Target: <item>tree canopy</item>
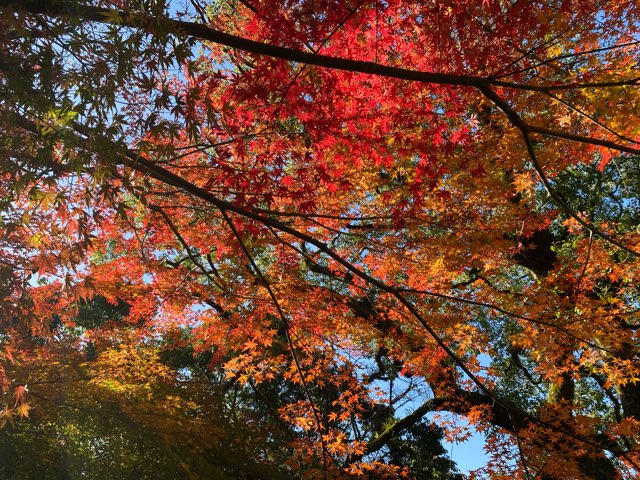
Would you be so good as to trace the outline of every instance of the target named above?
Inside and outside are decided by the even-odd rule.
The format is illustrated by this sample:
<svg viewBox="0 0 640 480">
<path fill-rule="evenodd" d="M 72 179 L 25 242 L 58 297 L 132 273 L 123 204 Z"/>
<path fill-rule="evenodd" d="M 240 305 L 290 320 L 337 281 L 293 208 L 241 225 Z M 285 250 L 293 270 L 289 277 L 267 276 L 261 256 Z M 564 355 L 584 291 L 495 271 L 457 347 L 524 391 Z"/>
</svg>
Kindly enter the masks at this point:
<svg viewBox="0 0 640 480">
<path fill-rule="evenodd" d="M 2 388 L 0 456 L 41 455 L 41 471 L 68 471 L 78 479 L 105 468 L 116 476 L 218 478 L 456 478 L 459 474 L 440 445 L 441 438 L 462 439 L 474 428 L 486 436 L 489 462 L 477 475 L 493 478 L 596 479 L 636 478 L 640 469 L 640 195 L 640 3 L 594 0 L 432 0 L 294 0 L 0 0 L 0 381 Z M 24 475 L 26 464 L 10 467 L 9 474 Z"/>
</svg>

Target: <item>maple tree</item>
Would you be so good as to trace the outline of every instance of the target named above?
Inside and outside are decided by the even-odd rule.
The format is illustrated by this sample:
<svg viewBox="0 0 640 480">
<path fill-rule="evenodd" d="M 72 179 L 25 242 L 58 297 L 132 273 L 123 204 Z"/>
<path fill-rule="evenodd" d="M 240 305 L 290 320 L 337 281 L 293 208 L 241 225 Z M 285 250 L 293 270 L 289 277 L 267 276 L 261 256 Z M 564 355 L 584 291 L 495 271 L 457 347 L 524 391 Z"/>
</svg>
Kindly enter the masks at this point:
<svg viewBox="0 0 640 480">
<path fill-rule="evenodd" d="M 214 478 L 218 479 L 291 478 L 301 469 L 292 467 L 289 453 L 284 447 L 297 435 L 275 413 L 275 405 L 284 398 L 299 395 L 295 386 L 281 377 L 268 384 L 242 383 L 227 377 L 223 367 L 207 368 L 211 355 L 207 351 L 195 356 L 183 330 L 183 342 L 165 339 L 134 344 L 125 340 L 132 335 L 130 327 L 121 324 L 131 311 L 128 304 L 110 305 L 105 298 L 98 296 L 81 304 L 72 329 L 59 325 L 54 328 L 57 339 L 46 347 L 48 353 L 25 363 L 16 362 L 9 368 L 12 378 L 29 380 L 29 394 L 36 402 L 29 412 L 29 420 L 17 421 L 13 427 L 0 431 L 0 473 L 4 478 L 35 477 L 46 479 L 71 478 Z M 393 438 L 390 453 L 396 461 L 410 462 L 418 478 L 459 478 L 440 443 L 442 432 L 432 425 L 417 422 L 405 434 Z M 79 348 L 76 338 L 86 329 L 107 328 L 109 332 Z M 370 423 L 389 420 L 390 411 L 379 409 L 364 413 Z M 339 398 L 340 391 L 324 389 L 321 395 Z"/>
<path fill-rule="evenodd" d="M 444 411 L 461 415 L 486 435 L 491 458 L 483 473 L 495 478 L 633 478 L 639 470 L 640 374 L 638 335 L 639 170 L 637 61 L 640 8 L 635 2 L 585 0 L 513 1 L 192 1 L 187 8 L 159 0 L 132 1 L 1 0 L 0 85 L 2 224 L 0 277 L 2 285 L 0 360 L 7 372 L 15 362 L 35 365 L 64 351 L 95 348 L 110 366 L 97 376 L 121 394 L 146 395 L 133 380 L 117 384 L 133 365 L 121 358 L 161 338 L 175 350 L 187 346 L 232 383 L 272 399 L 263 413 L 289 430 L 287 467 L 310 478 L 417 476 L 416 453 L 395 444 L 402 435 L 422 436 L 426 413 Z M 2 422 L 26 416 L 37 399 L 4 372 Z M 79 306 L 95 298 L 128 307 L 123 317 L 78 321 Z M 174 375 L 167 365 L 144 358 L 138 375 Z M 449 436 L 461 438 L 469 432 L 443 421 Z"/>
</svg>

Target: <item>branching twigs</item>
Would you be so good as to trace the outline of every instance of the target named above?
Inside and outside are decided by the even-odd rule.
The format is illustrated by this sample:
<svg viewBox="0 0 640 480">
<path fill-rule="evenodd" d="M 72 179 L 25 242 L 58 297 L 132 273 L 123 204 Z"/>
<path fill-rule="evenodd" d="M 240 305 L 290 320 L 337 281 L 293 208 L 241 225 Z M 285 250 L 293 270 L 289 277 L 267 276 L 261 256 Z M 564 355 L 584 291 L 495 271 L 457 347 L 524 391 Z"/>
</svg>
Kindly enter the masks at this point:
<svg viewBox="0 0 640 480">
<path fill-rule="evenodd" d="M 484 383 L 466 364 L 464 360 L 453 350 L 425 319 L 418 308 L 403 295 L 403 290 L 388 284 L 370 275 L 340 255 L 323 242 L 290 226 L 272 218 L 266 217 L 243 207 L 223 200 L 203 189 L 129 150 L 122 151 L 123 155 L 118 159 L 123 165 L 168 185 L 176 187 L 216 207 L 228 218 L 228 212 L 232 212 L 292 236 L 311 245 L 334 260 L 353 275 L 358 277 L 370 285 L 396 298 L 416 320 L 436 343 L 468 377 L 485 396 L 503 409 L 531 422 L 561 433 L 594 448 L 608 451 L 616 455 L 623 456 L 631 463 L 635 465 L 626 452 L 614 446 L 604 445 L 541 419 L 505 401 L 488 387 Z M 79 134 L 89 138 L 97 133 L 82 125 L 74 123 L 73 128 Z M 26 119 L 20 119 L 19 124 L 36 135 L 40 134 L 33 123 Z M 269 284 L 265 278 L 264 283 L 273 299 L 277 300 Z M 86 141 L 81 141 L 86 149 L 92 146 Z M 231 222 L 229 227 L 236 228 Z"/>
<path fill-rule="evenodd" d="M 611 354 L 615 354 L 615 352 L 586 339 L 579 337 L 560 325 L 529 317 L 510 311 L 496 305 L 487 303 L 444 294 L 427 290 L 422 290 L 403 288 L 397 289 L 402 292 L 412 293 L 440 298 L 459 303 L 462 303 L 489 309 L 502 313 L 507 316 L 527 322 L 558 330 L 569 337 L 590 347 Z"/>
<path fill-rule="evenodd" d="M 539 63 L 500 75 L 495 75 L 490 78 L 495 79 L 495 80 L 515 75 L 521 73 L 561 60 L 581 56 L 600 53 L 617 49 L 635 46 L 640 44 L 640 40 L 610 46 L 597 48 L 588 50 L 560 55 L 541 61 Z M 522 59 L 522 56 L 518 61 Z"/>
<path fill-rule="evenodd" d="M 593 139 L 584 136 L 528 125 L 490 86 L 495 86 L 546 93 L 556 90 L 584 88 L 603 88 L 636 85 L 640 82 L 640 77 L 620 81 L 557 85 L 528 85 L 489 79 L 469 75 L 449 74 L 419 71 L 383 65 L 377 63 L 352 60 L 314 53 L 310 53 L 255 41 L 222 32 L 200 24 L 144 14 L 126 12 L 91 6 L 76 6 L 71 8 L 59 0 L 48 0 L 44 1 L 28 0 L 17 2 L 10 0 L 0 0 L 0 7 L 14 6 L 26 11 L 57 16 L 78 16 L 84 20 L 116 24 L 153 32 L 157 28 L 179 35 L 186 35 L 259 55 L 264 55 L 289 61 L 346 71 L 363 73 L 404 80 L 443 85 L 473 87 L 478 89 L 504 112 L 514 126 L 521 130 L 530 158 L 548 193 L 560 207 L 584 227 L 602 238 L 635 256 L 640 254 L 609 235 L 596 226 L 580 217 L 553 189 L 538 161 L 529 137 L 532 132 L 580 142 L 603 146 L 627 153 L 640 154 L 640 149 L 629 147 L 605 140 Z"/>
<path fill-rule="evenodd" d="M 517 448 L 521 463 L 524 469 L 525 473 L 525 480 L 532 480 L 534 477 L 531 476 L 525 457 L 522 447 L 522 442 L 521 444 L 520 436 L 514 422 L 510 411 L 508 411 L 509 418 L 514 427 L 514 434 L 516 441 Z"/>
<path fill-rule="evenodd" d="M 309 391 L 305 377 L 292 341 L 289 322 L 268 280 L 264 275 L 254 259 L 229 215 L 223 207 L 219 209 L 225 221 L 233 233 L 244 254 L 264 287 L 267 291 L 277 311 L 284 328 L 289 350 L 293 360 L 304 391 L 306 397 L 312 411 L 317 427 L 320 441 L 323 453 L 323 471 L 326 480 L 327 477 L 327 456 L 329 455 L 323 435 L 323 427 L 317 409 Z"/>
<path fill-rule="evenodd" d="M 224 289 L 210 274 L 210 273 L 198 260 L 189 245 L 164 209 L 156 205 L 150 204 L 147 207 L 151 210 L 160 214 L 171 231 L 185 250 L 190 260 L 205 276 L 211 283 L 222 290 Z"/>
<path fill-rule="evenodd" d="M 460 303 L 496 311 L 510 317 L 530 323 L 553 329 L 558 330 L 569 337 L 591 348 L 615 355 L 614 351 L 578 336 L 560 325 L 550 322 L 525 316 L 503 308 L 497 305 L 479 301 L 432 291 L 407 288 L 397 288 L 397 291 L 407 293 L 432 297 L 456 303 Z M 345 283 L 351 283 L 348 278 L 339 277 L 335 274 L 316 262 L 305 253 L 294 245 L 278 236 L 271 226 L 269 228 L 272 232 L 279 242 L 285 245 L 295 251 L 318 268 L 322 270 L 322 273 Z"/>
<path fill-rule="evenodd" d="M 591 231 L 590 231 L 587 251 L 586 254 L 582 270 L 575 284 L 574 291 L 575 299 L 577 300 L 580 284 L 586 272 L 589 263 L 593 240 L 593 236 Z"/>
<path fill-rule="evenodd" d="M 565 106 L 572 111 L 581 116 L 586 118 L 601 128 L 614 135 L 621 140 L 632 143 L 640 143 L 617 132 L 600 121 L 592 115 L 586 112 L 565 100 L 559 97 L 551 92 L 545 92 L 549 97 Z"/>
<path fill-rule="evenodd" d="M 527 129 L 532 133 L 537 133 L 543 135 L 575 141 L 581 143 L 596 145 L 631 154 L 640 156 L 640 148 L 636 148 L 623 145 L 619 143 L 607 140 L 589 137 L 577 134 L 569 133 L 534 125 L 527 125 Z"/>
<path fill-rule="evenodd" d="M 530 138 L 530 133 L 537 133 L 576 140 L 582 143 L 588 143 L 605 146 L 627 152 L 640 154 L 640 150 L 629 147 L 624 147 L 609 141 L 594 139 L 577 135 L 559 132 L 541 127 L 531 126 L 524 122 L 515 110 L 501 97 L 489 87 L 484 87 L 479 90 L 497 106 L 501 109 L 514 126 L 520 130 L 530 159 L 538 175 L 550 197 L 570 216 L 588 230 L 633 255 L 639 257 L 639 253 L 614 238 L 592 223 L 583 219 L 554 189 L 537 157 Z"/>
<path fill-rule="evenodd" d="M 489 77 L 493 79 L 498 79 L 512 75 L 509 73 L 502 75 L 502 73 L 507 71 L 529 56 L 535 53 L 537 50 L 549 48 L 558 42 L 560 38 L 572 29 L 574 25 L 568 25 L 567 27 L 542 43 L 534 46 L 524 51 L 518 50 L 521 55 L 507 65 L 501 68 Z"/>
<path fill-rule="evenodd" d="M 7 0 L 0 0 L 0 7 L 14 4 L 31 12 L 57 16 L 78 15 L 82 20 L 111 23 L 153 32 L 154 28 L 222 44 L 258 55 L 267 55 L 285 60 L 341 70 L 425 83 L 477 88 L 504 112 L 512 124 L 521 131 L 529 157 L 551 197 L 570 215 L 590 231 L 634 255 L 638 253 L 614 239 L 594 225 L 582 219 L 553 188 L 537 158 L 530 137 L 534 133 L 612 148 L 627 153 L 640 154 L 640 150 L 611 142 L 528 125 L 506 101 L 490 88 L 491 85 L 547 93 L 555 90 L 581 88 L 602 88 L 637 85 L 638 79 L 609 82 L 540 86 L 497 81 L 471 76 L 417 71 L 299 51 L 258 42 L 227 34 L 198 24 L 138 13 L 129 13 L 89 6 L 66 7 L 67 3 L 55 0 L 14 2 Z M 127 149 L 122 163 L 133 170 L 180 189 L 218 208 L 236 236 L 257 274 L 261 277 L 284 323 L 286 319 L 271 288 L 255 265 L 250 253 L 244 245 L 227 212 L 232 212 L 278 230 L 310 244 L 337 262 L 347 271 L 381 291 L 397 299 L 412 315 L 461 370 L 465 372 L 483 394 L 508 411 L 521 414 L 531 421 L 557 431 L 597 448 L 624 455 L 620 449 L 604 445 L 534 417 L 502 400 L 478 378 L 458 355 L 424 318 L 424 314 L 403 291 L 368 274 L 357 265 L 344 258 L 327 244 L 284 223 L 247 208 L 222 200 L 211 193 Z M 85 136 L 87 145 L 96 134 L 75 123 L 75 130 Z M 322 441 L 321 427 L 318 421 L 319 433 Z"/>
</svg>

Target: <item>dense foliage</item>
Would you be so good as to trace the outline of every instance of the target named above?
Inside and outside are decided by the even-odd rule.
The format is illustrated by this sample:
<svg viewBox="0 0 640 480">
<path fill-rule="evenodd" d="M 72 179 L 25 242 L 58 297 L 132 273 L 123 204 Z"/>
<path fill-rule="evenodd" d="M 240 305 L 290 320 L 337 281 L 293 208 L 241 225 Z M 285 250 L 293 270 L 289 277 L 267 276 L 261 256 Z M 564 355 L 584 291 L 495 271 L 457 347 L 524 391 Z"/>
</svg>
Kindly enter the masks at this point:
<svg viewBox="0 0 640 480">
<path fill-rule="evenodd" d="M 92 478 L 107 470 L 118 478 L 353 478 L 455 478 L 458 474 L 440 444 L 444 434 L 458 440 L 470 434 L 467 423 L 487 437 L 489 463 L 476 474 L 494 478 L 635 478 L 640 470 L 639 256 L 640 248 L 639 84 L 640 6 L 635 2 L 587 0 L 386 1 L 242 0 L 171 2 L 160 0 L 0 0 L 0 376 L 2 391 L 0 455 L 4 458 L 40 458 L 35 463 L 3 461 L 4 475 Z"/>
</svg>

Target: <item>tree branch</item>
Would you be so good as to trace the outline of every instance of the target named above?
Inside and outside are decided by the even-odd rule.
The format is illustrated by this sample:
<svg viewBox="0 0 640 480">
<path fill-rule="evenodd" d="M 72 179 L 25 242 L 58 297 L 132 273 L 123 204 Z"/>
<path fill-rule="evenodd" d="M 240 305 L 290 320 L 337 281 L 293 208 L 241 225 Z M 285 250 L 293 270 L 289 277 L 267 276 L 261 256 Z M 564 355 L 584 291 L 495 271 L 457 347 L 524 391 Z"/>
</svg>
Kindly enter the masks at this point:
<svg viewBox="0 0 640 480">
<path fill-rule="evenodd" d="M 607 146 L 616 144 L 612 142 L 584 137 L 583 136 L 554 131 L 540 127 L 531 126 L 524 122 L 518 114 L 504 99 L 499 96 L 490 87 L 484 87 L 479 90 L 503 111 L 514 126 L 520 130 L 528 153 L 531 161 L 538 175 L 550 197 L 570 216 L 573 218 L 585 228 L 636 257 L 640 256 L 640 253 L 632 249 L 609 235 L 592 223 L 583 219 L 575 211 L 559 194 L 555 192 L 540 163 L 534 150 L 529 137 L 530 133 L 540 133 L 579 141 L 583 143 L 589 143 Z M 640 154 L 640 150 L 629 147 L 617 148 L 619 150 Z"/>
</svg>

